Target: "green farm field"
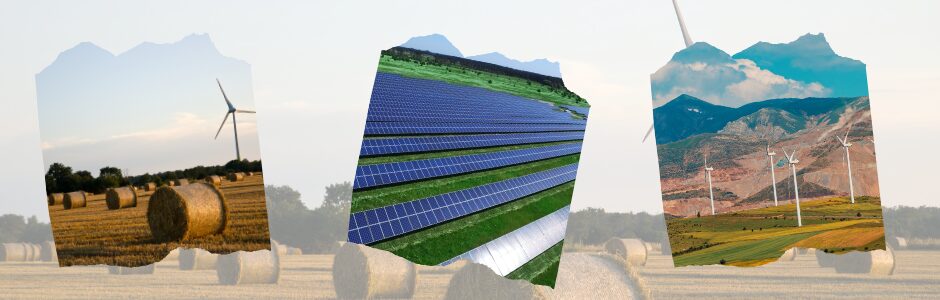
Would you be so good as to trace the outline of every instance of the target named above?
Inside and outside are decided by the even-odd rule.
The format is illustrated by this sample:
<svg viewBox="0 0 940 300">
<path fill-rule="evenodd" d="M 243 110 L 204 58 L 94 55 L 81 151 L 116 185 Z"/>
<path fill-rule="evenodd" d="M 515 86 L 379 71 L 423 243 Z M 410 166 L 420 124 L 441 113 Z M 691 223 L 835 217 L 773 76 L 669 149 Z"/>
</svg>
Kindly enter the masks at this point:
<svg viewBox="0 0 940 300">
<path fill-rule="evenodd" d="M 444 81 L 449 83 L 483 88 L 527 98 L 544 101 L 560 105 L 583 107 L 588 107 L 587 102 L 568 90 L 559 89 L 546 85 L 516 77 L 496 74 L 453 65 L 446 65 L 424 64 L 413 61 L 397 59 L 389 55 L 381 55 L 378 71 L 397 74 L 409 77 Z"/>
<path fill-rule="evenodd" d="M 841 253 L 856 250 L 885 249 L 884 231 L 880 197 L 858 197 L 854 205 L 845 197 L 831 197 L 801 203 L 803 226 L 797 227 L 795 204 L 790 204 L 709 216 L 670 219 L 667 226 L 676 266 L 723 264 L 739 266 L 757 266 L 775 261 L 787 250 L 794 247 L 819 249 L 828 252 Z"/>
</svg>

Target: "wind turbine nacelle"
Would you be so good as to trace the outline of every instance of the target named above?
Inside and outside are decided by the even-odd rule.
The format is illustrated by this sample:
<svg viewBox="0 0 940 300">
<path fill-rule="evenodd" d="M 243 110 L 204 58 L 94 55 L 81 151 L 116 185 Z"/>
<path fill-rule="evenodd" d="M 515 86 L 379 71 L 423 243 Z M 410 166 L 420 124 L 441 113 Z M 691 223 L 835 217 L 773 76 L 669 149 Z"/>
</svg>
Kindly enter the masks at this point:
<svg viewBox="0 0 940 300">
<path fill-rule="evenodd" d="M 799 163 L 799 160 L 794 160 L 790 161 L 790 164 L 794 165 Z"/>
<path fill-rule="evenodd" d="M 777 154 L 774 152 L 768 152 L 767 155 L 770 156 L 774 156 Z"/>
<path fill-rule="evenodd" d="M 711 167 L 706 167 L 705 170 L 708 171 L 712 171 L 715 170 Z"/>
</svg>

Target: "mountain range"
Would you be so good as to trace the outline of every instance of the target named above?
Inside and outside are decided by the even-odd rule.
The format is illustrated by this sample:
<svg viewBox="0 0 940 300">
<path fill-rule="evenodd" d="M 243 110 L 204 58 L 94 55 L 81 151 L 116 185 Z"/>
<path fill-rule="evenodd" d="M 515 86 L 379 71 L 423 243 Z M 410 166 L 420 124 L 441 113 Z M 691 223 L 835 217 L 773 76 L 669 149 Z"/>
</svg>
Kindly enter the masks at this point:
<svg viewBox="0 0 940 300">
<path fill-rule="evenodd" d="M 493 52 L 465 57 L 460 50 L 449 41 L 444 35 L 438 34 L 433 34 L 425 36 L 413 37 L 399 46 L 402 47 L 433 52 L 446 55 L 474 60 L 498 65 L 515 69 L 554 77 L 561 78 L 560 66 L 558 62 L 553 62 L 546 59 L 537 59 L 525 62 L 510 58 L 498 52 Z"/>
</svg>

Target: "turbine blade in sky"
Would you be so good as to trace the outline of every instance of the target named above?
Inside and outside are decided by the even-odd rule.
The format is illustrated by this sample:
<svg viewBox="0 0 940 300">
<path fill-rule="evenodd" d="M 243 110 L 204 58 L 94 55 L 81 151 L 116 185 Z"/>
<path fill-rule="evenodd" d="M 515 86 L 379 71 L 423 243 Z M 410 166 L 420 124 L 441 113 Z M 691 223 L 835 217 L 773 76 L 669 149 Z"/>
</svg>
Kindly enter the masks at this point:
<svg viewBox="0 0 940 300">
<path fill-rule="evenodd" d="M 236 109 L 236 112 L 243 113 L 256 113 L 255 111 L 249 110 L 242 110 L 238 109 L 237 111 Z"/>
<path fill-rule="evenodd" d="M 682 15 L 678 5 L 677 0 L 672 0 L 674 7 L 680 27 L 686 47 L 692 46 L 693 42 L 689 34 L 687 29 Z"/>
<path fill-rule="evenodd" d="M 226 113 L 225 117 L 218 130 L 216 135 L 214 139 L 217 139 L 223 127 L 226 122 L 228 117 L 231 113 L 229 112 L 230 113 Z"/>
<path fill-rule="evenodd" d="M 226 103 L 229 108 L 230 111 L 236 110 L 232 104 L 227 97 L 227 96 L 224 90 L 221 85 L 220 81 L 217 78 L 216 80 L 221 92 Z"/>
</svg>

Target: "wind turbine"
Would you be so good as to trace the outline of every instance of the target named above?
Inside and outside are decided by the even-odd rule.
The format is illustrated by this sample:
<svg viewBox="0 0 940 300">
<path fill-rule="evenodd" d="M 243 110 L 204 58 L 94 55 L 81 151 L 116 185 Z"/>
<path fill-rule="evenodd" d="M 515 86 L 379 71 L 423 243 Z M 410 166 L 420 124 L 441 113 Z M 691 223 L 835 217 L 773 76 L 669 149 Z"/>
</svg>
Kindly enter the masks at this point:
<svg viewBox="0 0 940 300">
<path fill-rule="evenodd" d="M 693 43 L 693 41 L 690 36 L 687 29 L 682 15 L 678 5 L 677 0 L 672 0 L 674 8 L 683 37 L 684 42 L 686 47 L 690 47 Z M 651 125 L 648 130 L 641 142 L 645 142 L 653 131 L 654 129 L 654 125 Z"/>
<path fill-rule="evenodd" d="M 778 198 L 777 194 L 775 174 L 774 170 L 775 162 L 774 157 L 777 153 L 770 151 L 770 143 L 767 144 L 766 152 L 770 162 L 770 168 L 769 170 L 771 175 L 772 181 L 773 193 L 774 205 L 778 207 Z"/>
<path fill-rule="evenodd" d="M 798 224 L 798 228 L 802 226 L 801 213 L 798 187 L 797 176 L 795 169 L 795 165 L 799 163 L 799 161 L 796 157 L 796 150 L 793 151 L 793 153 L 788 153 L 784 150 L 785 155 L 791 168 L 793 178 L 794 190 L 795 192 L 796 208 Z"/>
<path fill-rule="evenodd" d="M 712 180 L 711 173 L 714 169 L 713 168 L 708 166 L 707 158 L 706 154 L 705 159 L 704 169 L 706 173 L 706 177 L 709 187 L 710 198 L 711 208 L 711 215 L 715 215 L 714 194 L 713 196 Z"/>
<path fill-rule="evenodd" d="M 851 125 L 843 138 L 836 136 L 836 138 L 842 146 L 845 152 L 844 158 L 847 164 L 848 176 L 851 203 L 853 204 L 855 203 L 854 194 L 854 188 L 853 184 L 851 164 L 849 147 L 853 146 L 848 140 L 848 136 L 851 130 Z"/>
<path fill-rule="evenodd" d="M 254 111 L 248 110 L 244 110 L 236 109 L 227 97 L 227 96 L 218 79 L 216 79 L 218 85 L 228 108 L 228 110 L 215 136 L 215 139 L 217 139 L 229 116 L 232 115 L 234 132 L 236 153 L 237 160 L 241 161 L 238 137 L 236 115 L 238 113 L 257 113 Z"/>
</svg>

